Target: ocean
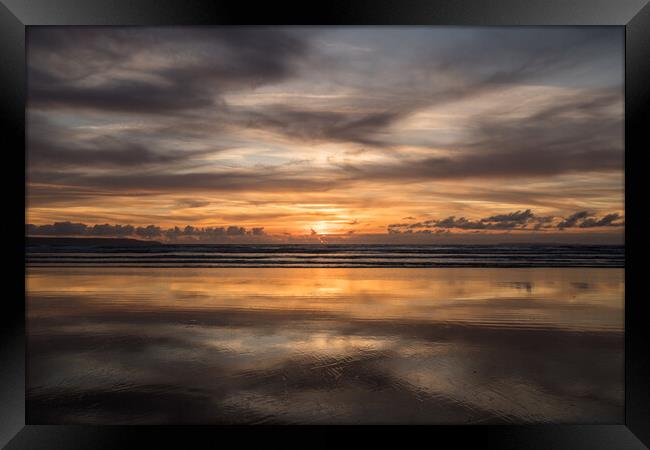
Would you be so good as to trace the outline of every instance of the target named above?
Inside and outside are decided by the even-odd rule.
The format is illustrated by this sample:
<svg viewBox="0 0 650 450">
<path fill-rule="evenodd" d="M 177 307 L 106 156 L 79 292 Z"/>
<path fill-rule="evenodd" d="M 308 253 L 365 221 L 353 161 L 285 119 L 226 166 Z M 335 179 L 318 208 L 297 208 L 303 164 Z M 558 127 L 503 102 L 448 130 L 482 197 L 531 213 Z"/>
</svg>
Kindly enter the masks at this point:
<svg viewBox="0 0 650 450">
<path fill-rule="evenodd" d="M 186 267 L 199 268 L 222 267 L 438 267 L 586 267 L 619 268 L 624 266 L 624 246 L 530 245 L 469 245 L 449 246 L 361 245 L 187 245 L 143 244 L 135 246 L 95 245 L 56 245 L 45 243 L 28 246 L 27 259 L 28 266 L 37 267 L 64 266 L 69 267 Z"/>
</svg>

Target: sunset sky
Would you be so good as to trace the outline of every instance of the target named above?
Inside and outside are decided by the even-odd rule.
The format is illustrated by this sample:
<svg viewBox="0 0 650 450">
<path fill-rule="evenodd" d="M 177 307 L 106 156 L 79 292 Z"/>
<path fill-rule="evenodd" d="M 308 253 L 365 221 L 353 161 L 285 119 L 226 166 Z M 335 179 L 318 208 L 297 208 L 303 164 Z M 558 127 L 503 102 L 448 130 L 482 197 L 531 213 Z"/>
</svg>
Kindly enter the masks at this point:
<svg viewBox="0 0 650 450">
<path fill-rule="evenodd" d="M 621 243 L 624 231 L 623 104 L 623 29 L 614 27 L 542 28 L 369 27 L 178 28 L 28 27 L 27 188 L 27 231 L 29 235 L 130 237 L 179 242 L 472 243 L 529 242 Z"/>
</svg>

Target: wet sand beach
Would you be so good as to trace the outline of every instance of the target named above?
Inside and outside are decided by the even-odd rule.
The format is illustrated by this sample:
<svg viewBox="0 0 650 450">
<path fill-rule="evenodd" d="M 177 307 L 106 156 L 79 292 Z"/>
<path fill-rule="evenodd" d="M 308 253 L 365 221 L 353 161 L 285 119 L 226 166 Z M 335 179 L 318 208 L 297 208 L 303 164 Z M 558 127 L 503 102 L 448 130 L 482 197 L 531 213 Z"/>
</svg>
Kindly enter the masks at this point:
<svg viewBox="0 0 650 450">
<path fill-rule="evenodd" d="M 33 268 L 28 270 L 28 415 L 30 423 L 162 424 L 177 423 L 609 423 L 623 421 L 623 269 L 447 269 L 317 269 L 293 269 Z"/>
</svg>

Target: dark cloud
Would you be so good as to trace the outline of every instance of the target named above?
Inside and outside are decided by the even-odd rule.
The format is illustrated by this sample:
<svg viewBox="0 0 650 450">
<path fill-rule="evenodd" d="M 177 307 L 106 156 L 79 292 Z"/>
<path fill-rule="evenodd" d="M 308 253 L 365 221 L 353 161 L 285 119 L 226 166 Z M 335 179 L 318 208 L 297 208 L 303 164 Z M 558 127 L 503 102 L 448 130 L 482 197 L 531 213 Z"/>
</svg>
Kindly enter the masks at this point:
<svg viewBox="0 0 650 450">
<path fill-rule="evenodd" d="M 37 226 L 32 224 L 26 224 L 26 230 L 28 235 L 57 235 L 61 236 L 78 235 L 82 235 L 86 233 L 88 226 L 82 223 L 75 223 L 67 221 L 65 222 L 54 222 L 56 223 Z"/>
<path fill-rule="evenodd" d="M 43 170 L 30 172 L 30 182 L 37 183 L 59 184 L 105 190 L 116 191 L 161 191 L 165 192 L 194 191 L 222 191 L 226 192 L 259 191 L 265 192 L 286 191 L 324 191 L 340 185 L 334 174 L 329 173 L 330 176 L 314 177 L 315 172 L 307 173 L 303 171 L 285 171 L 269 169 L 262 173 L 254 169 L 233 169 L 226 171 L 211 172 L 175 173 L 145 172 L 93 175 L 79 171 L 72 171 L 64 172 Z"/>
<path fill-rule="evenodd" d="M 204 236 L 211 238 L 220 237 L 225 235 L 226 231 L 224 227 L 206 227 L 202 228 L 198 227 L 186 226 L 184 229 L 184 235 L 187 236 L 201 237 Z"/>
<path fill-rule="evenodd" d="M 367 145 L 378 146 L 390 145 L 379 136 L 384 132 L 395 122 L 402 118 L 411 111 L 407 110 L 395 110 L 375 112 L 347 112 L 315 111 L 292 109 L 284 105 L 274 105 L 265 108 L 260 112 L 249 113 L 243 117 L 245 126 L 255 128 L 270 129 L 296 139 L 305 140 L 350 142 Z"/>
<path fill-rule="evenodd" d="M 96 236 L 127 236 L 135 234 L 135 228 L 130 225 L 123 225 L 97 224 L 92 227 L 86 228 L 86 234 Z"/>
<path fill-rule="evenodd" d="M 561 230 L 572 227 L 590 228 L 595 227 L 612 227 L 623 226 L 625 222 L 614 222 L 623 218 L 617 213 L 608 214 L 599 219 L 590 217 L 595 215 L 586 211 L 580 211 L 558 222 L 554 216 L 538 216 L 528 209 L 523 211 L 517 211 L 506 214 L 496 215 L 475 220 L 471 220 L 464 217 L 457 218 L 453 216 L 438 220 L 434 219 L 421 222 L 409 223 L 397 223 L 388 225 L 387 229 L 389 234 L 420 232 L 429 232 L 435 230 L 453 229 L 470 230 L 533 230 L 550 229 Z"/>
<path fill-rule="evenodd" d="M 308 40 L 293 35 L 284 29 L 219 27 L 183 29 L 163 28 L 150 29 L 136 28 L 67 28 L 63 30 L 44 27 L 29 30 L 28 43 L 28 102 L 30 107 L 47 108 L 77 108 L 132 113 L 164 114 L 172 111 L 202 108 L 214 105 L 218 96 L 227 90 L 240 89 L 283 80 L 295 74 L 294 61 L 307 53 Z M 105 73 L 111 69 L 117 74 L 107 79 Z M 142 67 L 148 61 L 147 69 Z"/>
<path fill-rule="evenodd" d="M 625 222 L 619 222 L 615 223 L 613 222 L 622 218 L 618 213 L 613 213 L 605 216 L 600 219 L 590 218 L 584 220 L 579 224 L 580 228 L 586 228 L 608 226 L 623 226 Z"/>
<path fill-rule="evenodd" d="M 472 118 L 467 125 L 470 136 L 468 140 L 449 147 L 449 156 L 435 156 L 418 159 L 410 159 L 392 164 L 340 165 L 349 178 L 376 180 L 414 181 L 459 178 L 548 176 L 574 172 L 609 171 L 620 171 L 623 167 L 623 132 L 622 97 L 619 91 L 591 92 L 594 98 L 584 99 L 577 95 L 545 108 L 539 112 L 519 118 L 493 116 Z"/>
<path fill-rule="evenodd" d="M 601 218 L 600 219 L 596 218 L 594 212 L 584 211 L 580 211 L 573 214 L 563 220 L 557 225 L 559 229 L 578 227 L 581 228 L 606 227 L 615 227 L 624 225 L 624 221 L 614 222 L 623 218 L 617 213 L 608 214 Z"/>
<path fill-rule="evenodd" d="M 554 228 L 553 222 L 555 218 L 552 216 L 536 216 L 535 221 L 534 229 L 537 230 Z"/>
<path fill-rule="evenodd" d="M 560 229 L 573 227 L 577 225 L 579 221 L 595 214 L 588 211 L 580 211 L 573 214 L 566 218 L 558 224 L 558 228 Z"/>
<path fill-rule="evenodd" d="M 145 227 L 137 227 L 135 230 L 135 234 L 142 237 L 149 238 L 157 237 L 162 235 L 162 231 L 160 227 L 153 225 L 149 225 Z"/>
<path fill-rule="evenodd" d="M 255 227 L 251 229 L 251 234 L 255 236 L 260 236 L 265 235 L 264 228 L 265 227 Z"/>
<path fill-rule="evenodd" d="M 191 79 L 175 81 L 173 89 L 166 86 L 156 86 L 145 82 L 133 81 L 114 82 L 102 87 L 82 88 L 59 83 L 54 79 L 44 80 L 43 86 L 31 82 L 28 89 L 28 100 L 31 106 L 35 107 L 60 108 L 95 108 L 104 111 L 148 113 L 159 114 L 167 112 L 171 109 L 185 109 L 207 107 L 214 103 L 211 97 L 185 83 L 190 83 Z M 51 89 L 52 85 L 60 86 L 56 89 Z"/>
<path fill-rule="evenodd" d="M 183 230 L 182 230 L 177 226 L 175 226 L 175 227 L 164 230 L 163 233 L 165 237 L 171 240 L 174 240 L 183 235 Z"/>
<path fill-rule="evenodd" d="M 414 159 L 396 152 L 395 163 L 342 163 L 305 174 L 305 166 L 267 167 L 263 173 L 254 169 L 232 169 L 219 173 L 163 173 L 149 172 L 113 175 L 107 174 L 96 175 L 80 172 L 32 171 L 33 181 L 109 189 L 141 189 L 164 190 L 195 189 L 234 191 L 243 190 L 325 190 L 360 181 L 385 182 L 415 182 L 446 179 L 551 176 L 565 173 L 619 171 L 623 169 L 623 122 L 620 91 L 604 90 L 590 93 L 590 98 L 584 99 L 579 95 L 573 95 L 527 116 L 515 118 L 498 116 L 471 118 L 467 124 L 470 137 L 466 140 L 448 148 L 448 156 L 434 156 Z M 140 162 L 160 160 L 167 156 L 158 155 L 154 157 L 140 148 L 140 151 L 117 153 L 117 161 L 129 161 L 137 157 Z M 97 157 L 108 159 L 111 152 L 98 150 Z M 280 118 L 276 124 L 292 124 L 291 120 Z M 361 135 L 347 139 L 365 140 Z M 339 132 L 345 125 L 333 125 Z"/>
<path fill-rule="evenodd" d="M 214 147 L 203 150 L 191 150 L 181 147 L 168 145 L 161 145 L 162 131 L 155 129 L 151 131 L 97 130 L 93 129 L 89 130 L 82 127 L 71 128 L 58 125 L 41 113 L 32 113 L 28 115 L 27 140 L 27 155 L 30 171 L 45 169 L 55 169 L 59 173 L 64 169 L 69 172 L 79 168 L 100 168 L 104 169 L 125 168 L 144 168 L 148 169 L 152 166 L 166 166 L 175 167 L 209 153 L 216 153 L 224 149 Z"/>
<path fill-rule="evenodd" d="M 247 126 L 270 129 L 290 137 L 305 140 L 353 142 L 359 144 L 382 147 L 398 144 L 391 136 L 391 127 L 397 122 L 422 109 L 446 104 L 523 84 L 579 72 L 604 57 L 609 62 L 622 54 L 622 37 L 605 28 L 595 28 L 590 30 L 558 29 L 553 30 L 529 28 L 516 31 L 494 29 L 477 32 L 467 31 L 462 39 L 446 36 L 446 44 L 435 43 L 430 50 L 423 50 L 404 62 L 403 73 L 386 72 L 380 77 L 348 81 L 355 90 L 349 94 L 353 106 L 342 111 L 303 109 L 280 104 L 271 105 L 243 115 Z M 342 67 L 333 64 L 339 70 L 354 70 L 354 65 Z M 620 85 L 616 84 L 617 98 L 621 99 Z M 432 74 L 436 74 L 436 82 L 428 82 Z M 589 105 L 592 96 L 588 94 L 584 102 Z M 321 62 L 323 71 L 332 70 Z M 374 95 L 373 88 L 377 89 L 381 95 Z M 409 82 L 414 76 L 420 82 Z M 547 120 L 552 117 L 548 111 Z"/>
<path fill-rule="evenodd" d="M 81 237 L 88 236 L 115 237 L 131 237 L 148 239 L 163 238 L 170 241 L 187 242 L 187 238 L 209 241 L 215 239 L 225 237 L 256 237 L 267 236 L 263 227 L 253 227 L 249 229 L 239 226 L 217 227 L 196 227 L 189 225 L 182 228 L 177 226 L 165 229 L 153 224 L 146 226 L 138 226 L 114 224 L 103 224 L 87 225 L 82 223 L 64 222 L 55 222 L 55 223 L 42 225 L 26 224 L 26 236 L 51 236 L 70 237 L 77 236 Z"/>
<path fill-rule="evenodd" d="M 173 152 L 161 152 L 153 151 L 139 143 L 122 141 L 118 139 L 107 137 L 97 137 L 85 143 L 71 142 L 65 146 L 61 143 L 53 143 L 52 141 L 36 140 L 31 141 L 28 150 L 28 156 L 31 166 L 35 168 L 44 167 L 128 167 L 158 164 L 167 164 L 182 161 L 197 155 L 196 152 L 177 151 Z"/>
<path fill-rule="evenodd" d="M 506 214 L 500 215 L 496 215 L 483 219 L 488 222 L 504 222 L 511 223 L 509 222 L 518 223 L 525 223 L 534 217 L 534 215 L 530 209 L 523 211 L 518 211 Z"/>
<path fill-rule="evenodd" d="M 138 29 L 118 28 L 106 30 L 72 28 L 60 30 L 45 27 L 30 31 L 29 48 L 30 106 L 78 108 L 158 114 L 210 106 L 226 107 L 218 98 L 225 92 L 270 83 L 279 83 L 299 74 L 296 61 L 308 60 L 322 71 L 350 70 L 349 83 L 353 90 L 349 95 L 355 106 L 344 111 L 334 111 L 330 108 L 317 110 L 279 104 L 252 109 L 229 109 L 224 120 L 251 127 L 270 129 L 303 140 L 336 140 L 378 146 L 395 144 L 388 137 L 388 131 L 395 122 L 421 109 L 454 101 L 528 81 L 569 72 L 582 68 L 603 54 L 610 57 L 619 51 L 613 31 L 602 28 L 589 30 L 549 29 L 495 30 L 467 31 L 464 38 L 449 36 L 436 42 L 429 50 L 419 50 L 404 62 L 404 74 L 385 73 L 383 77 L 372 79 L 354 75 L 356 66 L 338 67 L 311 43 L 311 35 L 319 32 L 301 29 L 299 33 L 286 28 L 237 28 Z M 404 82 L 419 73 L 440 74 L 455 82 L 411 83 Z M 126 74 L 114 75 L 104 82 L 86 83 L 87 79 L 109 69 L 124 66 Z M 137 65 L 133 60 L 153 56 L 163 60 L 157 64 Z M 368 92 L 377 83 L 381 85 L 381 97 Z M 175 60 L 170 55 L 186 55 Z M 401 55 L 394 48 L 390 54 Z"/>
<path fill-rule="evenodd" d="M 263 128 L 298 140 L 346 142 L 384 148 L 402 143 L 392 132 L 396 123 L 421 109 L 581 68 L 602 54 L 614 55 L 617 38 L 607 29 L 582 30 L 560 29 L 551 32 L 539 29 L 466 31 L 460 38 L 451 34 L 427 50 L 417 50 L 405 62 L 404 73 L 366 79 L 353 76 L 359 64 L 331 69 L 351 75 L 340 80 L 352 91 L 339 108 L 296 104 L 271 104 L 253 107 L 227 106 L 219 99 L 223 93 L 269 83 L 280 83 L 300 75 L 299 62 L 309 60 L 327 73 L 328 67 L 312 40 L 312 32 L 278 28 L 190 28 L 186 29 L 78 28 L 41 28 L 29 29 L 29 109 L 88 108 L 101 112 L 153 113 L 164 114 L 162 127 L 151 132 L 113 133 L 82 140 L 63 125 L 44 127 L 31 123 L 28 132 L 29 177 L 35 182 L 54 183 L 105 190 L 124 189 L 155 190 L 203 189 L 210 190 L 325 190 L 357 181 L 400 182 L 477 177 L 513 177 L 546 176 L 572 172 L 622 170 L 622 93 L 620 88 L 587 89 L 522 118 L 498 114 L 468 117 L 468 139 L 453 144 L 435 145 L 449 153 L 416 159 L 394 151 L 395 163 L 338 164 L 321 171 L 318 178 L 305 175 L 305 166 L 273 168 L 262 173 L 237 169 L 212 173 L 151 172 L 147 166 L 165 164 L 172 167 L 191 162 L 198 154 L 185 148 L 160 148 L 165 137 L 186 136 L 192 126 L 208 127 Z M 90 173 L 78 167 L 146 168 L 140 173 Z M 178 111 L 201 108 L 214 105 L 222 113 L 206 118 L 199 113 L 183 118 Z M 432 73 L 455 82 L 429 83 Z M 504 105 L 505 113 L 517 105 Z M 420 76 L 420 82 L 404 82 Z M 389 54 L 402 55 L 396 48 Z M 383 89 L 371 91 L 379 84 Z"/>
<path fill-rule="evenodd" d="M 226 230 L 226 234 L 229 236 L 241 236 L 246 234 L 246 230 L 242 227 L 234 226 L 229 226 Z"/>
<path fill-rule="evenodd" d="M 481 221 L 473 221 L 469 220 L 464 217 L 456 218 L 455 216 L 451 216 L 444 219 L 437 221 L 434 225 L 430 225 L 440 228 L 447 228 L 470 229 L 485 229 L 488 225 Z"/>
</svg>

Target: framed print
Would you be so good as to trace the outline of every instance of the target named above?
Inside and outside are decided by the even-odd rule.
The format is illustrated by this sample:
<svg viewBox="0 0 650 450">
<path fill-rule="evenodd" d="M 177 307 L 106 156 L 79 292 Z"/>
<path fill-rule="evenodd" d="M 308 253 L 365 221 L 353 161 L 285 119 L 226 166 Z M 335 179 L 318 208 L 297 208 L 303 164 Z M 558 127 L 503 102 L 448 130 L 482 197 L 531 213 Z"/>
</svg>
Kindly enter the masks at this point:
<svg viewBox="0 0 650 450">
<path fill-rule="evenodd" d="M 359 432 L 381 439 L 426 438 L 499 448 L 643 448 L 650 443 L 648 335 L 644 302 L 648 220 L 642 195 L 650 71 L 650 6 L 645 2 L 555 2 L 527 6 L 526 2 L 333 2 L 310 9 L 211 2 L 3 2 L 3 116 L 10 157 L 6 172 L 10 202 L 8 301 L 3 302 L 3 443 L 8 448 L 109 448 L 207 445 L 225 434 L 247 445 L 250 439 L 338 440 L 340 433 Z"/>
</svg>

